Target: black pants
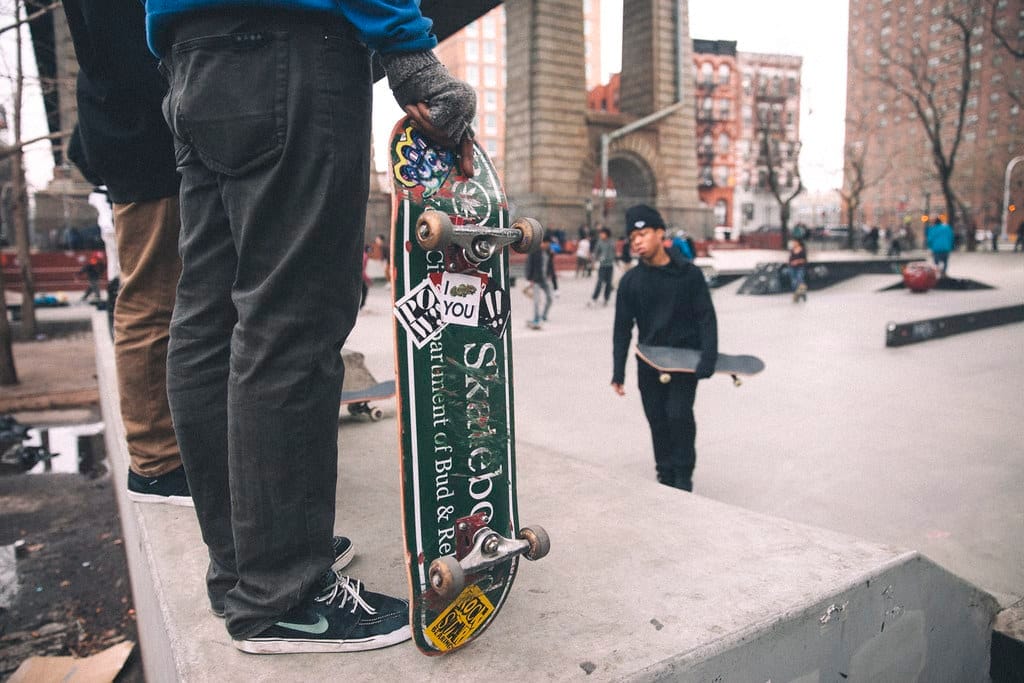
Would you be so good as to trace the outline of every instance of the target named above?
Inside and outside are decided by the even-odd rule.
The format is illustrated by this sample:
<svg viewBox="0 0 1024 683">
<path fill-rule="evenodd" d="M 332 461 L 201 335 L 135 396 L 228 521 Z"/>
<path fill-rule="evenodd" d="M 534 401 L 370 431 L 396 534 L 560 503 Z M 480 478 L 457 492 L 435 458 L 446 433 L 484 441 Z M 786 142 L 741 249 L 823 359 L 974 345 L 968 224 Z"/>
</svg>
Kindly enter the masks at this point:
<svg viewBox="0 0 1024 683">
<path fill-rule="evenodd" d="M 254 14 L 242 10 L 196 15 L 177 26 L 174 45 L 163 64 L 171 84 L 164 108 L 176 139 L 181 185 L 181 274 L 171 326 L 167 364 L 170 407 L 201 531 L 212 558 L 206 582 L 212 605 L 223 600 L 229 633 L 238 640 L 258 633 L 309 595 L 331 564 L 338 462 L 337 421 L 344 366 L 339 352 L 355 321 L 359 302 L 365 210 L 368 192 L 372 90 L 369 53 L 349 26 L 297 13 Z"/>
<path fill-rule="evenodd" d="M 638 362 L 638 383 L 644 409 L 651 430 L 658 481 L 664 484 L 691 491 L 696 457 L 695 446 L 696 426 L 693 410 L 698 381 L 695 375 L 686 373 L 672 373 L 670 382 L 664 384 L 660 380 L 661 373 L 642 362 Z"/>
<path fill-rule="evenodd" d="M 612 288 L 612 284 L 613 266 L 599 266 L 598 271 L 598 279 L 592 297 L 592 301 L 597 301 L 602 288 L 604 286 L 604 301 L 608 302 Z"/>
</svg>

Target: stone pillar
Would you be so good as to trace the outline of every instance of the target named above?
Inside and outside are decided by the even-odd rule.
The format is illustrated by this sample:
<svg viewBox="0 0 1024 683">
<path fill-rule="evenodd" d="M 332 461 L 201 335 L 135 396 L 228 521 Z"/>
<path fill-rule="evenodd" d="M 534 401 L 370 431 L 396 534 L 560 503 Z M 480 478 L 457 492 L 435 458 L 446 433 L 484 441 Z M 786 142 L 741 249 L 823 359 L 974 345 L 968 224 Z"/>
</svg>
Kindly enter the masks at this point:
<svg viewBox="0 0 1024 683">
<path fill-rule="evenodd" d="M 649 160 L 657 179 L 657 207 L 669 223 L 687 230 L 698 238 L 713 227 L 709 210 L 699 202 L 697 190 L 698 179 L 695 136 L 694 70 L 688 24 L 688 0 L 623 0 L 622 70 L 620 100 L 620 109 L 639 118 L 663 110 L 680 101 L 684 102 L 680 110 L 648 126 L 656 135 L 657 157 Z M 612 150 L 629 148 L 629 135 L 614 144 Z"/>
<path fill-rule="evenodd" d="M 570 231 L 585 220 L 584 200 L 590 196 L 592 179 L 584 176 L 583 169 L 592 152 L 587 148 L 583 21 L 582 0 L 506 0 L 506 143 L 505 186 L 516 215 L 536 217 L 548 228 L 559 228 Z"/>
</svg>

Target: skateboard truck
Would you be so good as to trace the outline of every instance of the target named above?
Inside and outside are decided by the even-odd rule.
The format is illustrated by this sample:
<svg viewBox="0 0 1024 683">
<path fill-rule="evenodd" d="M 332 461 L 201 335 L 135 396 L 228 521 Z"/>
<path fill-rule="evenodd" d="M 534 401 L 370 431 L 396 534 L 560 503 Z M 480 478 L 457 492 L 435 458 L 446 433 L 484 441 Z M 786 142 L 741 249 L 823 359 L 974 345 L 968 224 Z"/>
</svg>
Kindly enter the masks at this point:
<svg viewBox="0 0 1024 683">
<path fill-rule="evenodd" d="M 420 215 L 415 227 L 416 240 L 422 248 L 428 251 L 444 249 L 453 244 L 461 247 L 466 260 L 475 267 L 490 258 L 500 249 L 510 245 L 518 253 L 528 253 L 538 249 L 542 240 L 544 231 L 540 223 L 533 218 L 519 218 L 508 228 L 495 228 L 472 224 L 455 225 L 447 214 L 434 209 L 427 209 Z"/>
<path fill-rule="evenodd" d="M 450 600 L 459 595 L 465 586 L 465 575 L 479 572 L 522 555 L 529 560 L 537 560 L 547 555 L 550 548 L 549 536 L 541 526 L 522 527 L 516 539 L 504 537 L 487 526 L 485 516 L 481 513 L 456 520 L 456 555 L 443 556 L 432 561 L 429 570 L 430 587 L 441 597 Z"/>
</svg>

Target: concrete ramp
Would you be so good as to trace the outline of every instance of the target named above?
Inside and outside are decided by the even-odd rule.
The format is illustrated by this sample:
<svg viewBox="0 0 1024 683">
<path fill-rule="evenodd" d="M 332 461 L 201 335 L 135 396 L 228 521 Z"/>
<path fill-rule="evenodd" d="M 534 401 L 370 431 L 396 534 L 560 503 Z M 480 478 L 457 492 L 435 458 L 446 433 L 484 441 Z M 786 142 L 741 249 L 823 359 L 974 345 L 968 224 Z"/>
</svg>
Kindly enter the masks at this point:
<svg viewBox="0 0 1024 683">
<path fill-rule="evenodd" d="M 552 537 L 552 554 L 538 563 L 523 562 L 514 591 L 497 622 L 474 645 L 447 658 L 425 658 L 410 644 L 359 654 L 255 656 L 236 651 L 221 622 L 209 612 L 203 582 L 207 558 L 191 508 L 132 504 L 118 487 L 147 681 L 472 680 L 524 680 L 839 681 L 949 681 L 986 680 L 995 600 L 915 553 L 732 507 L 640 479 L 627 479 L 534 443 L 518 443 L 521 521 L 543 524 Z M 347 571 L 379 591 L 402 595 L 407 589 L 401 557 L 401 529 L 395 421 L 344 424 L 340 434 L 338 532 L 352 537 L 359 555 Z M 107 443 L 116 481 L 124 481 L 127 465 L 110 342 L 102 315 L 93 322 Z"/>
</svg>

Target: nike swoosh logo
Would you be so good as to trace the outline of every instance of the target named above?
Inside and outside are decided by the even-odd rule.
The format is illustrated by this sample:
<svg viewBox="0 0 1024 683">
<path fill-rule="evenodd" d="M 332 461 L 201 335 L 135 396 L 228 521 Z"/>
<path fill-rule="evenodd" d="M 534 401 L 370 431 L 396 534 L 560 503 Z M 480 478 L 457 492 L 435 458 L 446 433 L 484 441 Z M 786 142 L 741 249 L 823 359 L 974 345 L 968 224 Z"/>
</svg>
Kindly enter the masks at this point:
<svg viewBox="0 0 1024 683">
<path fill-rule="evenodd" d="M 294 623 L 281 621 L 277 622 L 279 626 L 293 630 L 319 635 L 325 633 L 329 626 L 328 620 L 323 615 L 319 615 L 317 621 L 312 624 Z"/>
</svg>

